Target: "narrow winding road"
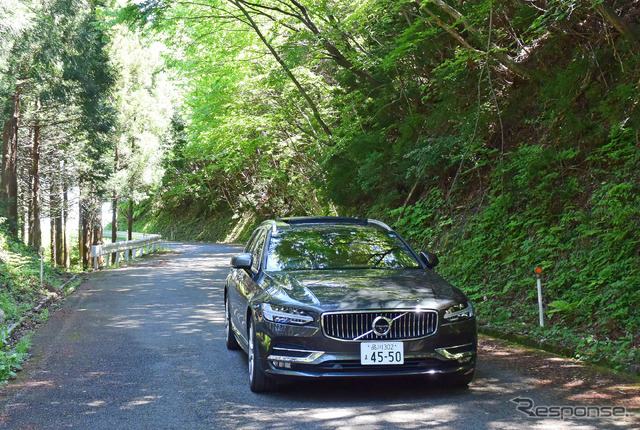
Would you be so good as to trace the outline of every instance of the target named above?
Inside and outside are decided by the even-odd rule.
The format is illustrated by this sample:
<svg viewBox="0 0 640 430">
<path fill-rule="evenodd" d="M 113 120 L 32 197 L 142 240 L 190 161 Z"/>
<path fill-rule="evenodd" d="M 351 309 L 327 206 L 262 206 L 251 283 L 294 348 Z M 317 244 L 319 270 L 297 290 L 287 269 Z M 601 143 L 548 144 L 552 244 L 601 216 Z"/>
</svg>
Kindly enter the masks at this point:
<svg viewBox="0 0 640 430">
<path fill-rule="evenodd" d="M 31 357 L 17 380 L 0 389 L 0 428 L 17 429 L 263 429 L 362 428 L 366 429 L 425 428 L 477 429 L 564 428 L 633 428 L 632 417 L 619 418 L 531 417 L 517 409 L 515 398 L 531 399 L 538 406 L 581 405 L 567 398 L 567 392 L 552 384 L 544 384 L 529 370 L 510 365 L 507 352 L 499 351 L 480 357 L 476 379 L 468 390 L 456 390 L 432 386 L 421 380 L 326 381 L 287 386 L 277 393 L 258 395 L 249 392 L 246 357 L 242 352 L 225 350 L 223 334 L 223 285 L 230 257 L 240 248 L 226 245 L 172 244 L 172 253 L 139 261 L 124 267 L 93 273 L 35 333 Z M 602 406 L 614 406 L 605 399 Z"/>
</svg>

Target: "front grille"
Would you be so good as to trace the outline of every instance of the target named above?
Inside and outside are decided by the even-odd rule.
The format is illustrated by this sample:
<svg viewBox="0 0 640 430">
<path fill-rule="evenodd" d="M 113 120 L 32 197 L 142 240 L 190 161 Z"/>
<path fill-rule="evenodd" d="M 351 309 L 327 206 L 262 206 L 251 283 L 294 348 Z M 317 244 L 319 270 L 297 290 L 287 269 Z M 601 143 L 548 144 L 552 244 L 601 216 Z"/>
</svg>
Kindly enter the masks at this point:
<svg viewBox="0 0 640 430">
<path fill-rule="evenodd" d="M 403 340 L 424 337 L 435 333 L 437 326 L 437 312 L 433 311 L 379 311 L 357 312 L 338 312 L 326 313 L 322 315 L 323 332 L 327 337 L 340 340 Z M 373 325 L 378 316 L 393 322 L 387 334 L 380 334 L 373 331 Z"/>
</svg>

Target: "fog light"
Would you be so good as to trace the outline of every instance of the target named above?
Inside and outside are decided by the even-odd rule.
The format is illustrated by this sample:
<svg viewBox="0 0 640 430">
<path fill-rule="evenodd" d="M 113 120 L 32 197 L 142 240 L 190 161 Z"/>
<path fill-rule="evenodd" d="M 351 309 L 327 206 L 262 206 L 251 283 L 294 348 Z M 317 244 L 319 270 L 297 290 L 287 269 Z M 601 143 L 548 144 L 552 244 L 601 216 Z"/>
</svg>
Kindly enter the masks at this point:
<svg viewBox="0 0 640 430">
<path fill-rule="evenodd" d="M 282 361 L 272 361 L 273 366 L 277 368 L 284 369 L 291 369 L 291 363 Z"/>
</svg>

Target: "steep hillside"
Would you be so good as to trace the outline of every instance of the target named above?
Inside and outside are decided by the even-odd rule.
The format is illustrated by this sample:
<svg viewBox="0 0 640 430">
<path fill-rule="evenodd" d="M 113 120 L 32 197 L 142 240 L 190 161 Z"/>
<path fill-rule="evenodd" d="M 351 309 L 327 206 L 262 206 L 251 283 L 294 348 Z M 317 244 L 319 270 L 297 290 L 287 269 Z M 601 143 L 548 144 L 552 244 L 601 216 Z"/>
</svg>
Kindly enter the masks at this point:
<svg viewBox="0 0 640 430">
<path fill-rule="evenodd" d="M 637 233 L 640 223 L 640 1 L 589 0 L 505 1 L 408 1 L 375 0 L 358 2 L 288 2 L 232 3 L 244 20 L 205 18 L 199 5 L 137 10 L 169 35 L 182 48 L 173 65 L 192 80 L 184 116 L 165 173 L 163 194 L 149 203 L 147 217 L 168 225 L 202 225 L 186 230 L 185 237 L 224 240 L 235 220 L 306 214 L 339 214 L 377 217 L 393 225 L 418 247 L 436 251 L 442 256 L 439 271 L 474 297 L 482 326 L 562 343 L 581 357 L 608 361 L 623 369 L 640 360 L 640 240 Z M 533 268 L 542 266 L 546 328 L 538 328 L 536 287 Z M 198 24 L 187 29 L 174 24 L 179 17 Z"/>
</svg>

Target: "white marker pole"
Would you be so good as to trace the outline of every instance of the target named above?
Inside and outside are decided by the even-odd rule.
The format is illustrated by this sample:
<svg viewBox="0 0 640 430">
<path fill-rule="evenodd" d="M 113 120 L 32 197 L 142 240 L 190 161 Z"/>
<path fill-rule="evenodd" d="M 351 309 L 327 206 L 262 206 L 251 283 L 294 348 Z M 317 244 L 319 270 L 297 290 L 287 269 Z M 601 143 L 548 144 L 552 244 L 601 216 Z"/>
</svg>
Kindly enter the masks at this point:
<svg viewBox="0 0 640 430">
<path fill-rule="evenodd" d="M 540 327 L 544 327 L 543 312 L 542 295 L 541 280 L 541 276 L 542 268 L 538 266 L 535 270 L 535 272 L 537 276 L 537 290 L 538 294 L 539 314 L 539 321 Z"/>
</svg>

